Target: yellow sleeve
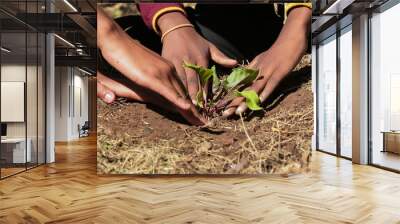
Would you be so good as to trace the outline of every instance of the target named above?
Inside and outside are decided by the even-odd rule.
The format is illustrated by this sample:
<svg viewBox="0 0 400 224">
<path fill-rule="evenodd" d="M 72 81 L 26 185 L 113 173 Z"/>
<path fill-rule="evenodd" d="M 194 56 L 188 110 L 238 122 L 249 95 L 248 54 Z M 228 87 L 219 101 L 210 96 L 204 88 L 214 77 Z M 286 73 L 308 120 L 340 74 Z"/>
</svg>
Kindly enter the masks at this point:
<svg viewBox="0 0 400 224">
<path fill-rule="evenodd" d="M 289 12 L 290 12 L 291 9 L 298 7 L 307 7 L 311 9 L 312 9 L 312 3 L 285 3 L 285 16 L 287 17 Z"/>
</svg>

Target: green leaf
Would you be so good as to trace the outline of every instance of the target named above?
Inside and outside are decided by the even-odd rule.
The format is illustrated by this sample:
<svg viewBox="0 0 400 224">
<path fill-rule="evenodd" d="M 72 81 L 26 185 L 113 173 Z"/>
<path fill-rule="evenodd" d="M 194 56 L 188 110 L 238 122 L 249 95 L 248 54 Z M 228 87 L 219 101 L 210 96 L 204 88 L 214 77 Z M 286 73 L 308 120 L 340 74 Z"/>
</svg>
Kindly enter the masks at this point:
<svg viewBox="0 0 400 224">
<path fill-rule="evenodd" d="M 199 90 L 196 95 L 196 105 L 201 108 L 204 108 L 203 91 L 201 90 Z"/>
<path fill-rule="evenodd" d="M 259 71 L 242 67 L 240 67 L 233 69 L 233 70 L 224 83 L 225 88 L 228 89 L 234 88 L 240 84 L 244 84 L 245 85 L 249 84 L 256 79 L 257 76 Z"/>
<path fill-rule="evenodd" d="M 236 91 L 236 95 L 244 97 L 246 100 L 246 104 L 249 109 L 254 111 L 258 110 L 262 110 L 264 108 L 260 107 L 260 103 L 261 104 L 258 94 L 253 90 L 246 90 L 239 92 L 240 91 Z"/>
<path fill-rule="evenodd" d="M 201 84 L 203 87 L 211 77 L 217 76 L 216 73 L 214 65 L 211 69 L 210 69 L 202 67 L 197 65 L 184 62 L 183 66 L 187 68 L 193 69 L 199 75 Z"/>
<path fill-rule="evenodd" d="M 213 79 L 212 84 L 212 92 L 215 93 L 217 92 L 221 83 L 221 82 L 216 72 L 216 70 L 215 66 L 211 66 L 213 67 L 211 68 L 213 71 L 212 75 Z"/>
</svg>

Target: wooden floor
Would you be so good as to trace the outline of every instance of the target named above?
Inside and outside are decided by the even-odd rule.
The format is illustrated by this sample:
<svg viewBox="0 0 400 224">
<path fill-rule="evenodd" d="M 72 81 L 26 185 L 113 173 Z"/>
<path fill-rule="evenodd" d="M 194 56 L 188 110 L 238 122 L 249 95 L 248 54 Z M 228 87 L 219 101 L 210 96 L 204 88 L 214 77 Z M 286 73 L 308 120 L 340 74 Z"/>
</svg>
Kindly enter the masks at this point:
<svg viewBox="0 0 400 224">
<path fill-rule="evenodd" d="M 5 177 L 21 172 L 26 170 L 25 166 L 24 168 L 3 168 L 5 167 L 1 168 L 1 176 L 2 178 Z"/>
<path fill-rule="evenodd" d="M 375 164 L 391 168 L 396 170 L 400 170 L 400 155 L 398 154 L 393 153 L 389 152 L 383 152 L 376 150 L 373 155 L 373 161 Z"/>
<path fill-rule="evenodd" d="M 28 162 L 27 167 L 25 167 L 25 164 L 19 165 L 21 164 L 17 165 L 20 167 L 8 167 L 6 168 L 2 167 L 1 170 L 1 178 L 5 178 L 9 176 L 14 175 L 18 173 L 26 171 L 28 169 L 36 168 L 37 164 L 29 164 Z"/>
<path fill-rule="evenodd" d="M 0 223 L 178 223 L 386 223 L 400 223 L 400 175 L 372 167 L 353 165 L 348 161 L 320 153 L 315 153 L 310 173 L 288 177 L 270 176 L 241 176 L 219 177 L 206 176 L 178 177 L 158 177 L 106 176 L 100 177 L 96 175 L 96 139 L 92 137 L 69 144 L 58 144 L 55 164 L 40 167 L 0 181 Z"/>
</svg>

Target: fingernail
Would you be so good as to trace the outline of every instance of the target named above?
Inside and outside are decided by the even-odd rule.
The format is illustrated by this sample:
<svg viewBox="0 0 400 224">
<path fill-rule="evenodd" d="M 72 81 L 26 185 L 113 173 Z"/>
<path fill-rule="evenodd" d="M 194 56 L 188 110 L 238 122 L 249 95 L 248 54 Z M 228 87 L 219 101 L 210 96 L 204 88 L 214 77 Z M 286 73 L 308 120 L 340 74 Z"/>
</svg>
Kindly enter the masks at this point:
<svg viewBox="0 0 400 224">
<path fill-rule="evenodd" d="M 184 110 L 190 110 L 190 108 L 191 108 L 193 104 L 191 104 L 191 102 L 187 99 L 185 99 L 181 104 L 181 109 Z"/>
<path fill-rule="evenodd" d="M 223 116 L 226 117 L 230 116 L 233 112 L 234 110 L 234 108 L 230 108 L 224 111 L 223 112 Z"/>
<path fill-rule="evenodd" d="M 261 102 L 264 102 L 266 100 L 266 96 L 262 95 L 259 96 L 261 97 L 259 97 Z"/>
<path fill-rule="evenodd" d="M 238 115 L 242 114 L 245 110 L 246 108 L 246 107 L 242 105 L 238 107 L 235 113 Z"/>
<path fill-rule="evenodd" d="M 108 103 L 114 102 L 113 101 L 115 96 L 114 95 L 112 92 L 107 92 L 104 97 L 104 100 Z"/>
</svg>

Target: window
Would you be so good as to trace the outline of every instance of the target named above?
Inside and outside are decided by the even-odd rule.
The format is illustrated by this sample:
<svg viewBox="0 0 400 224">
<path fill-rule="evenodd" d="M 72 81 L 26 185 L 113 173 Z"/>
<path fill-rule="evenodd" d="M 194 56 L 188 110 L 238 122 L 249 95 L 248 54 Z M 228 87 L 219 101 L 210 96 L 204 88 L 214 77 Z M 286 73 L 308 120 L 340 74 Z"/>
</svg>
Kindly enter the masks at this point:
<svg viewBox="0 0 400 224">
<path fill-rule="evenodd" d="M 373 164 L 397 170 L 400 170 L 400 102 L 399 98 L 400 94 L 400 66 L 398 56 L 400 49 L 400 32 L 394 27 L 398 27 L 398 21 L 400 21 L 400 5 L 398 4 L 381 13 L 374 14 L 371 19 L 371 82 L 370 113 L 371 127 L 370 134 L 372 145 L 370 159 Z"/>
<path fill-rule="evenodd" d="M 2 1 L 1 6 L 5 6 L 13 13 L 7 14 L 0 11 L 0 45 L 1 49 L 0 66 L 0 90 L 1 94 L 0 101 L 0 121 L 2 129 L 2 137 L 0 147 L 0 178 L 4 178 L 11 175 L 18 173 L 45 163 L 45 60 L 46 56 L 45 47 L 45 35 L 31 26 L 12 16 L 16 14 L 21 17 L 28 16 L 28 13 L 39 13 L 43 8 L 45 1 Z"/>
<path fill-rule="evenodd" d="M 317 88 L 318 94 L 317 102 L 318 108 L 318 134 L 317 144 L 318 149 L 324 151 L 332 153 L 336 153 L 336 73 L 336 35 L 333 35 L 318 46 L 317 53 L 318 66 L 317 67 L 318 84 Z"/>
<path fill-rule="evenodd" d="M 345 157 L 352 158 L 352 29 L 351 24 L 341 31 L 341 35 L 339 39 L 340 53 L 339 61 L 340 61 L 340 115 L 340 154 Z"/>
<path fill-rule="evenodd" d="M 2 29 L 1 36 L 1 45 L 2 49 L 7 49 L 7 51 L 2 50 L 1 55 L 1 71 L 0 76 L 1 104 L 0 108 L 1 114 L 1 122 L 6 130 L 2 135 L 0 147 L 1 161 L 0 159 L 1 178 L 6 177 L 26 170 L 26 163 L 31 163 L 31 142 L 27 135 L 27 120 L 25 110 L 26 106 L 25 102 L 26 96 L 26 77 L 27 71 L 26 60 L 27 56 L 26 39 L 26 32 L 5 32 Z"/>
</svg>

